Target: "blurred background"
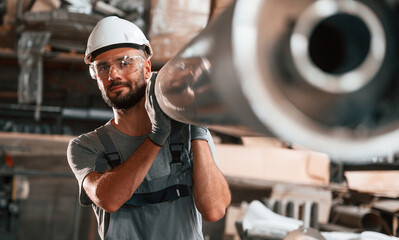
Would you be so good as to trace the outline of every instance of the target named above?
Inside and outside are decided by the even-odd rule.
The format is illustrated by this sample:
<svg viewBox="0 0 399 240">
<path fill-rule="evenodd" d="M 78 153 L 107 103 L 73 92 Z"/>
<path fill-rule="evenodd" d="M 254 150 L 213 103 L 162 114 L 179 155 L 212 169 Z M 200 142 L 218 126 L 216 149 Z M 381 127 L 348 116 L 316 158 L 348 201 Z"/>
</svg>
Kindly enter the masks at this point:
<svg viewBox="0 0 399 240">
<path fill-rule="evenodd" d="M 288 232 L 300 226 L 310 227 L 319 231 L 359 234 L 369 231 L 394 236 L 398 235 L 399 187 L 398 78 L 398 25 L 399 1 L 395 0 L 278 0 L 272 1 L 190 0 L 0 0 L 0 239 L 83 240 L 98 239 L 96 219 L 91 209 L 79 206 L 77 183 L 67 163 L 66 148 L 71 138 L 93 130 L 113 117 L 112 112 L 105 103 L 83 60 L 87 39 L 98 20 L 106 16 L 115 15 L 136 23 L 149 38 L 154 54 L 151 60 L 153 71 L 163 70 L 161 89 L 171 92 L 162 96 L 172 104 L 162 108 L 171 117 L 181 121 L 209 126 L 215 141 L 218 165 L 228 181 L 232 192 L 232 203 L 223 219 L 215 223 L 204 222 L 204 239 L 283 239 Z M 248 204 L 255 200 L 274 213 L 265 214 L 258 229 L 244 221 L 253 212 Z M 183 65 L 190 74 L 178 74 Z M 359 235 L 350 235 L 354 239 L 367 239 Z M 299 220 L 290 228 L 292 219 Z M 266 220 L 279 223 L 270 225 Z"/>
</svg>

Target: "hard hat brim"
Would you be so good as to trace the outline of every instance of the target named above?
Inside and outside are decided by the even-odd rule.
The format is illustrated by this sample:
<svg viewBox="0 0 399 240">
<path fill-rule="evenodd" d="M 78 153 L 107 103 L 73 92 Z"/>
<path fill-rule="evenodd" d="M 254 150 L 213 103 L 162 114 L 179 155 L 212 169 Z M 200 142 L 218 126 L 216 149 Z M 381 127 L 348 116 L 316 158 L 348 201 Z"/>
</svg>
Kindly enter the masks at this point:
<svg viewBox="0 0 399 240">
<path fill-rule="evenodd" d="M 115 44 L 106 46 L 95 50 L 90 54 L 86 56 L 85 62 L 88 64 L 89 64 L 94 61 L 95 58 L 102 53 L 113 49 L 127 47 L 136 49 L 141 50 L 147 53 L 148 57 L 152 55 L 151 49 L 149 49 L 149 47 L 145 45 L 141 45 L 132 43 L 118 43 L 120 44 Z"/>
</svg>

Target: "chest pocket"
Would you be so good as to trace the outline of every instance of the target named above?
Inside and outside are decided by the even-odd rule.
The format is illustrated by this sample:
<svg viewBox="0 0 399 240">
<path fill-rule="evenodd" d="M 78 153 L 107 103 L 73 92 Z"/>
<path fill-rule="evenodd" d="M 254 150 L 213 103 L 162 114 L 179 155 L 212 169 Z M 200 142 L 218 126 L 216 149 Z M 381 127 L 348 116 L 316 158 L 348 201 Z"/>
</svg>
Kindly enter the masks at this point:
<svg viewBox="0 0 399 240">
<path fill-rule="evenodd" d="M 176 200 L 180 198 L 191 196 L 192 178 L 191 146 L 190 137 L 190 126 L 188 125 L 172 121 L 172 129 L 169 141 L 169 151 L 171 155 L 170 168 L 170 175 L 151 181 L 145 181 L 139 186 L 140 191 L 136 191 L 128 201 L 123 205 L 126 207 L 138 207 L 150 204 L 154 204 Z M 97 172 L 104 173 L 108 163 L 113 169 L 121 163 L 121 158 L 107 132 L 106 127 L 101 127 L 95 130 L 106 151 L 104 154 L 104 158 L 99 158 L 96 162 L 94 169 Z M 144 189 L 148 191 L 143 191 Z"/>
</svg>

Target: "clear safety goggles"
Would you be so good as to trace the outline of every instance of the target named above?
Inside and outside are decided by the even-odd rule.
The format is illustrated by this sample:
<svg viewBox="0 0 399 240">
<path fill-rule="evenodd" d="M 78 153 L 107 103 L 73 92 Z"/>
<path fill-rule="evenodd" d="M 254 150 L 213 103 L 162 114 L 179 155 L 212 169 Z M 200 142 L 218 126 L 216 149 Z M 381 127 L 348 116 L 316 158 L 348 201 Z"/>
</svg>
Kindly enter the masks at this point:
<svg viewBox="0 0 399 240">
<path fill-rule="evenodd" d="M 145 60 L 142 56 L 138 55 L 132 55 L 128 56 L 127 55 L 123 56 L 117 56 L 99 60 L 94 61 L 90 66 L 90 73 L 92 78 L 107 79 L 112 68 L 116 70 L 121 74 L 129 74 L 133 73 L 137 71 L 142 67 Z"/>
</svg>

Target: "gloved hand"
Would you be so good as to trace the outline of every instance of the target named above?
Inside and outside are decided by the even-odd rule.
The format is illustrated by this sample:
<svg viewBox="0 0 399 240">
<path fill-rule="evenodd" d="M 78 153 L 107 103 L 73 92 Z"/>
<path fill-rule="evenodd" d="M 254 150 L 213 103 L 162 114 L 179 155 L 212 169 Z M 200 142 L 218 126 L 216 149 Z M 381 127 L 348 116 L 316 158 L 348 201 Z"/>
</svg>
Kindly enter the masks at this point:
<svg viewBox="0 0 399 240">
<path fill-rule="evenodd" d="M 152 128 L 149 137 L 151 141 L 160 146 L 164 145 L 171 132 L 171 124 L 170 119 L 160 108 L 155 96 L 154 89 L 156 77 L 152 77 L 148 82 L 146 90 L 146 96 L 145 107 L 149 117 L 152 124 Z"/>
<path fill-rule="evenodd" d="M 191 125 L 191 140 L 204 140 L 208 141 L 207 137 L 208 133 L 208 129 L 206 127 Z"/>
</svg>

